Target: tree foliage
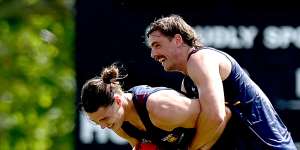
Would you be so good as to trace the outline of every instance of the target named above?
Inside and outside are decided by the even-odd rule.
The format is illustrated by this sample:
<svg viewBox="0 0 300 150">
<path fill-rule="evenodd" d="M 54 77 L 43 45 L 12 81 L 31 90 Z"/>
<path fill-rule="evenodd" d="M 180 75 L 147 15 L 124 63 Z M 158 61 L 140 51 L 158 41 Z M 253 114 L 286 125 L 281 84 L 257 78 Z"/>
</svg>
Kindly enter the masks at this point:
<svg viewBox="0 0 300 150">
<path fill-rule="evenodd" d="M 75 110 L 74 106 L 76 85 L 75 84 L 74 55 L 74 33 L 73 0 L 0 0 L 0 150 L 44 150 L 49 149 L 54 150 L 65 150 L 74 149 L 73 135 Z"/>
</svg>

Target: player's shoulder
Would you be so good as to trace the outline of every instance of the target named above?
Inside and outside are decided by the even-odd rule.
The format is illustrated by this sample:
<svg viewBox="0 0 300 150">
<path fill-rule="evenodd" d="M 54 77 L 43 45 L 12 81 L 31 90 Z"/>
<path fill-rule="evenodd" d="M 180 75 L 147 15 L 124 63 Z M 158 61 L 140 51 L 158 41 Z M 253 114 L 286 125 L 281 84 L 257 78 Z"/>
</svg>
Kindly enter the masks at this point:
<svg viewBox="0 0 300 150">
<path fill-rule="evenodd" d="M 175 106 L 179 104 L 177 103 L 184 103 L 184 100 L 185 102 L 187 98 L 184 95 L 173 89 L 164 89 L 151 94 L 148 98 L 147 103 L 147 110 L 152 112 L 149 112 L 155 115 L 162 115 L 162 113 L 169 112 L 171 111 L 167 110 L 168 109 L 172 109 L 172 107 L 177 107 Z"/>
</svg>

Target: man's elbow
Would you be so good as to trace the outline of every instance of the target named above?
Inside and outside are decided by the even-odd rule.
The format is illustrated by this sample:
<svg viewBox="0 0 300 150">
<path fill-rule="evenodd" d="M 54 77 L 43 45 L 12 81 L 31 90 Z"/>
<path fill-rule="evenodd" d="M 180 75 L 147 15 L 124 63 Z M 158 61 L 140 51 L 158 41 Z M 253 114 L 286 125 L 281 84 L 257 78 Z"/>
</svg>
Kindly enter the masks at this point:
<svg viewBox="0 0 300 150">
<path fill-rule="evenodd" d="M 218 113 L 217 115 L 213 115 L 212 117 L 212 121 L 218 126 L 218 125 L 223 124 L 227 122 L 228 122 L 228 121 L 231 117 L 231 113 L 230 109 L 226 107 L 224 113 Z"/>
<path fill-rule="evenodd" d="M 222 124 L 226 119 L 225 115 L 215 115 L 212 119 L 212 121 L 216 124 Z"/>
<path fill-rule="evenodd" d="M 205 117 L 209 120 L 211 121 L 209 121 L 211 125 L 215 125 L 218 126 L 228 120 L 228 115 L 226 111 L 223 112 L 225 113 L 212 113 L 209 115 Z"/>
</svg>

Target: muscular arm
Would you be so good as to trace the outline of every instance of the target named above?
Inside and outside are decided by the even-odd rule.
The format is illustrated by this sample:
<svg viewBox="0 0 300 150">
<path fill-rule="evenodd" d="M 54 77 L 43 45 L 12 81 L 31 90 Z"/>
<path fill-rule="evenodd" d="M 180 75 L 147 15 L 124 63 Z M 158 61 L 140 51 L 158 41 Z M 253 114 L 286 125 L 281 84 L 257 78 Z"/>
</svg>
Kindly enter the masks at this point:
<svg viewBox="0 0 300 150">
<path fill-rule="evenodd" d="M 201 128 L 199 121 L 200 115 L 200 109 L 201 101 L 196 100 L 192 100 L 174 91 L 168 90 L 170 91 L 160 91 L 149 96 L 147 103 L 147 107 L 149 114 L 151 120 L 154 125 L 162 129 L 167 131 L 171 131 L 175 128 L 179 127 L 190 128 L 196 128 L 197 130 Z M 190 148 L 191 150 L 204 149 L 210 149 L 213 144 L 218 140 L 218 136 L 213 137 L 204 144 L 203 145 L 203 141 L 197 141 L 202 133 L 197 133 L 192 140 L 196 142 L 191 142 Z M 226 114 L 225 121 L 221 123 L 219 127 L 215 130 L 219 133 L 222 133 L 231 114 L 229 109 L 227 109 Z"/>
<path fill-rule="evenodd" d="M 189 150 L 207 150 L 211 149 L 211 148 L 216 142 L 219 138 L 219 136 L 214 136 L 209 142 L 205 143 L 205 145 L 204 146 L 202 141 L 198 141 L 195 139 L 199 139 L 200 136 L 201 138 L 201 133 L 198 133 L 194 136 L 192 144 L 189 146 Z M 226 116 L 224 121 L 220 124 L 219 128 L 216 129 L 216 132 L 221 133 L 223 132 L 231 116 L 231 112 L 229 108 L 226 107 Z M 196 129 L 200 129 L 201 128 L 199 123 L 197 121 L 196 125 Z"/>
<path fill-rule="evenodd" d="M 203 53 L 199 52 L 191 57 L 189 61 L 187 66 L 187 70 L 188 74 L 198 88 L 199 98 L 201 101 L 201 113 L 197 122 L 197 126 L 196 135 L 192 142 L 192 146 L 191 149 L 198 149 L 205 148 L 209 149 L 220 136 L 222 133 L 224 128 L 223 128 L 226 124 L 226 117 L 224 101 L 224 93 L 223 89 L 222 80 L 219 71 L 219 65 L 217 60 L 211 58 L 207 55 L 203 55 Z"/>
<path fill-rule="evenodd" d="M 196 100 L 192 100 L 173 90 L 164 90 L 155 93 L 149 96 L 147 103 L 147 107 L 149 114 L 149 116 L 153 124 L 158 127 L 164 130 L 170 131 L 178 127 L 190 128 L 194 128 L 197 121 L 198 114 L 200 113 L 200 108 L 199 104 Z"/>
</svg>

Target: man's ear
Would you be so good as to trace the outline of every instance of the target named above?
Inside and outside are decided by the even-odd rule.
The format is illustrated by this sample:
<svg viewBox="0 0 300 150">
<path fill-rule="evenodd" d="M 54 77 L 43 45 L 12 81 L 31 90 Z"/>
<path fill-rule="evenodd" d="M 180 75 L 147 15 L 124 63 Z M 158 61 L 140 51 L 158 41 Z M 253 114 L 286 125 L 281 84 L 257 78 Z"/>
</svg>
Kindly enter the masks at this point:
<svg viewBox="0 0 300 150">
<path fill-rule="evenodd" d="M 183 43 L 182 36 L 179 34 L 175 34 L 174 37 L 175 41 L 177 45 L 181 45 Z"/>
<path fill-rule="evenodd" d="M 120 106 L 121 104 L 121 96 L 119 95 L 114 95 L 114 99 L 116 103 Z"/>
</svg>

